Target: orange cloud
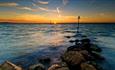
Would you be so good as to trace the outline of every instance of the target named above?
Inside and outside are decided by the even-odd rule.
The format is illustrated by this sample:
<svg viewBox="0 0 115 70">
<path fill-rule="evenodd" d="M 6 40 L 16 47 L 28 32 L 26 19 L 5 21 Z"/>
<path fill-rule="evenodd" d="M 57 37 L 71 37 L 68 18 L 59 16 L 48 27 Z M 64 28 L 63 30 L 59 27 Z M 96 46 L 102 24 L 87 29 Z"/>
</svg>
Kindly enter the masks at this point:
<svg viewBox="0 0 115 70">
<path fill-rule="evenodd" d="M 18 6 L 18 4 L 13 2 L 9 3 L 0 3 L 0 6 L 10 7 L 9 6 L 11 7 Z"/>
<path fill-rule="evenodd" d="M 45 17 L 39 15 L 27 14 L 20 14 L 16 16 L 11 18 L 2 18 L 1 17 L 0 22 L 12 22 L 25 23 L 42 23 L 49 22 L 49 19 Z"/>
<path fill-rule="evenodd" d="M 43 4 L 48 4 L 50 2 L 42 1 L 38 1 L 38 3 Z"/>
<path fill-rule="evenodd" d="M 27 10 L 32 11 L 33 9 L 29 7 L 15 7 L 18 9 Z"/>
</svg>

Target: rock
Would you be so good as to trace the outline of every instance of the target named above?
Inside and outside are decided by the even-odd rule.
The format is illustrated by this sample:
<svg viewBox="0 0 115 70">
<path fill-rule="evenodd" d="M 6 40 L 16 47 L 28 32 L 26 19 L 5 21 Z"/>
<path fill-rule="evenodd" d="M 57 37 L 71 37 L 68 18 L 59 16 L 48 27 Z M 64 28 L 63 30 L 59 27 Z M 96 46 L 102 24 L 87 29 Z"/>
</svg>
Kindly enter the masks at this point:
<svg viewBox="0 0 115 70">
<path fill-rule="evenodd" d="M 0 65 L 0 70 L 22 70 L 22 68 L 18 66 L 17 66 L 14 64 L 8 61 L 5 61 L 4 63 Z"/>
<path fill-rule="evenodd" d="M 82 48 L 82 46 L 79 41 L 80 40 L 75 40 L 75 45 L 71 46 L 67 48 L 67 51 L 78 51 L 82 49 L 81 46 Z"/>
<path fill-rule="evenodd" d="M 87 63 L 92 65 L 98 70 L 103 70 L 103 68 L 94 61 L 88 61 Z"/>
<path fill-rule="evenodd" d="M 60 68 L 62 67 L 58 64 L 56 64 L 52 65 L 52 66 L 47 69 L 49 70 L 55 70 L 59 68 Z"/>
<path fill-rule="evenodd" d="M 82 50 L 78 52 L 85 56 L 89 56 L 89 55 L 88 51 L 84 50 Z"/>
<path fill-rule="evenodd" d="M 82 50 L 78 52 L 81 53 L 87 61 L 90 60 L 94 60 L 94 59 L 87 50 Z"/>
<path fill-rule="evenodd" d="M 85 61 L 85 59 L 82 54 L 77 51 L 67 51 L 69 52 L 65 52 L 65 53 L 62 57 L 62 58 L 66 63 L 76 65 L 74 64 L 79 64 L 84 61 Z"/>
<path fill-rule="evenodd" d="M 70 70 L 75 70 L 73 69 L 78 70 L 80 69 L 80 66 L 79 66 L 82 62 L 86 61 L 83 55 L 77 51 L 67 51 L 69 52 L 65 52 L 65 53 L 62 57 L 62 61 L 66 62 Z"/>
<path fill-rule="evenodd" d="M 71 36 L 64 36 L 67 38 L 71 38 Z"/>
<path fill-rule="evenodd" d="M 81 49 L 82 48 L 78 46 L 80 45 L 73 45 L 75 46 L 71 46 L 67 48 L 67 51 L 80 51 Z"/>
<path fill-rule="evenodd" d="M 95 44 L 91 44 L 91 50 L 94 51 L 98 52 L 102 52 L 102 49 L 96 45 Z"/>
<path fill-rule="evenodd" d="M 57 70 L 69 70 L 69 68 L 67 67 L 63 67 L 56 69 Z"/>
<path fill-rule="evenodd" d="M 81 66 L 81 70 L 97 70 L 94 66 L 86 63 L 82 63 Z"/>
<path fill-rule="evenodd" d="M 73 40 L 68 41 L 71 43 L 72 43 L 76 42 Z"/>
<path fill-rule="evenodd" d="M 105 60 L 105 58 L 104 57 L 100 55 L 100 53 L 93 51 L 92 51 L 91 55 L 97 60 Z"/>
<path fill-rule="evenodd" d="M 58 57 L 56 57 L 52 59 L 50 64 L 53 65 L 51 64 L 56 64 L 61 63 L 61 59 Z"/>
<path fill-rule="evenodd" d="M 35 64 L 37 65 L 33 65 L 29 67 L 29 70 L 46 70 L 44 66 L 45 65 L 39 64 Z"/>
<path fill-rule="evenodd" d="M 56 64 L 52 65 L 52 66 L 47 69 L 49 70 L 68 70 L 70 69 L 66 66 L 64 66 L 59 64 Z"/>
<path fill-rule="evenodd" d="M 38 61 L 41 63 L 45 64 L 49 64 L 51 61 L 52 60 L 48 57 L 41 57 L 43 58 L 39 58 Z"/>
<path fill-rule="evenodd" d="M 80 42 L 80 48 L 83 50 L 88 50 L 86 51 L 91 52 L 91 47 L 90 49 L 91 46 L 90 39 L 82 39 Z"/>
<path fill-rule="evenodd" d="M 82 44 L 89 44 L 90 43 L 90 39 L 83 39 L 81 40 Z"/>
<path fill-rule="evenodd" d="M 62 61 L 66 62 L 66 63 L 70 70 L 80 70 L 80 64 L 85 61 L 85 59 L 82 54 L 77 51 L 67 51 L 69 52 L 65 52 L 65 53 L 62 57 Z"/>
<path fill-rule="evenodd" d="M 87 36 L 86 35 L 82 35 L 82 38 L 87 38 Z"/>
</svg>

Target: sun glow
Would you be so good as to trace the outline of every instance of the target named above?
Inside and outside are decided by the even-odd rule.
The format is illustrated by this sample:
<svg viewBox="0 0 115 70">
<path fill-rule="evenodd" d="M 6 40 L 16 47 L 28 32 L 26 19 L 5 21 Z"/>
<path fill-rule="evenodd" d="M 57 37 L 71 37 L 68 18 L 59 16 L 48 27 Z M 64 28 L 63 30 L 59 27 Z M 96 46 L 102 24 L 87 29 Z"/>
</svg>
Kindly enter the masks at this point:
<svg viewBox="0 0 115 70">
<path fill-rule="evenodd" d="M 53 21 L 53 24 L 57 24 L 57 22 L 55 21 Z"/>
</svg>

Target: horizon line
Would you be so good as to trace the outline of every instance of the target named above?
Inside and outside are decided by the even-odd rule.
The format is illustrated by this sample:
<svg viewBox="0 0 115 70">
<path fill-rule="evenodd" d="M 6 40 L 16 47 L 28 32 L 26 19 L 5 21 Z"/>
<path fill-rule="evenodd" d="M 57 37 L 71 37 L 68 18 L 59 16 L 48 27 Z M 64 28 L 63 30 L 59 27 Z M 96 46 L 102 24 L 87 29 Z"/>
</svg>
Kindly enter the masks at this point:
<svg viewBox="0 0 115 70">
<path fill-rule="evenodd" d="M 38 23 L 30 22 L 31 23 L 27 22 L 22 23 L 21 21 L 21 23 L 17 22 L 0 22 L 0 24 L 56 24 L 54 23 L 45 23 L 47 22 L 42 23 Z M 115 22 L 82 22 L 79 24 L 115 24 Z M 66 22 L 64 23 L 55 23 L 58 24 L 77 24 L 79 22 Z"/>
</svg>

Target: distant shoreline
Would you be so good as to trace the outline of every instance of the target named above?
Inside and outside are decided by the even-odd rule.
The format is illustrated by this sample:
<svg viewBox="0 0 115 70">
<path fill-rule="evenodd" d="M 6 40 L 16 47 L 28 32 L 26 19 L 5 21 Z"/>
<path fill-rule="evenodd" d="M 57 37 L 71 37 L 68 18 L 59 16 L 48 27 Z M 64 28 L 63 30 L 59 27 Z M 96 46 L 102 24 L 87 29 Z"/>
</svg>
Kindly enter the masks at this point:
<svg viewBox="0 0 115 70">
<path fill-rule="evenodd" d="M 0 24 L 55 24 L 53 23 L 21 23 L 9 22 L 0 22 Z M 95 22 L 91 22 L 87 23 L 89 22 L 85 23 L 81 22 L 80 24 L 115 24 L 115 22 L 97 22 L 99 23 Z M 78 24 L 76 23 L 56 23 L 59 24 Z"/>
</svg>

